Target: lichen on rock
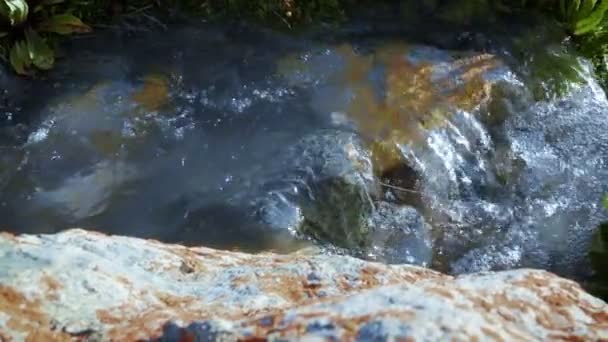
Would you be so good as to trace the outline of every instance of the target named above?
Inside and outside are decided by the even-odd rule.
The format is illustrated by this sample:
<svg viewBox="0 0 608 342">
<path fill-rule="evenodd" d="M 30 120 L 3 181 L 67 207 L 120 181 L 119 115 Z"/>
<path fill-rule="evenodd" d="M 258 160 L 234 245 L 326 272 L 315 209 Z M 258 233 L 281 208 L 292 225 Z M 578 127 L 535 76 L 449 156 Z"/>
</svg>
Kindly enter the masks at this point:
<svg viewBox="0 0 608 342">
<path fill-rule="evenodd" d="M 112 236 L 81 230 L 72 230 L 52 235 L 13 235 L 0 232 L 0 339 L 10 341 L 30 340 L 35 341 L 98 340 L 119 341 L 150 340 L 165 341 L 202 340 L 292 340 L 322 338 L 338 340 L 413 339 L 448 340 L 452 339 L 555 340 L 602 340 L 608 338 L 608 304 L 584 292 L 578 284 L 547 272 L 525 269 L 494 273 L 483 273 L 454 277 L 411 265 L 385 265 L 343 256 L 300 253 L 285 255 L 266 253 L 257 255 L 216 250 L 200 247 L 191 248 L 135 238 Z"/>
</svg>

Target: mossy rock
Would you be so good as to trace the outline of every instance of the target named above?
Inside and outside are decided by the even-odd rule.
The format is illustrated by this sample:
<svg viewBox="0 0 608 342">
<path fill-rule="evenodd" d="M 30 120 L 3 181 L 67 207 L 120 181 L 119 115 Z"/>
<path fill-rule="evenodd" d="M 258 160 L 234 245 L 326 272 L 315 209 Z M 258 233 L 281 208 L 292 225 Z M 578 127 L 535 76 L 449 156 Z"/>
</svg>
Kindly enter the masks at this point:
<svg viewBox="0 0 608 342">
<path fill-rule="evenodd" d="M 530 46 L 534 44 L 534 40 L 526 39 L 521 39 L 516 42 L 515 47 L 519 49 L 523 56 L 523 60 L 521 61 L 526 69 L 523 72 L 524 81 L 529 87 L 535 100 L 540 101 L 555 99 L 563 96 L 576 87 L 585 83 L 585 75 L 587 71 L 582 58 L 580 58 L 561 45 L 555 45 L 545 49 L 540 50 L 530 49 Z"/>
<path fill-rule="evenodd" d="M 346 248 L 350 250 L 364 248 L 370 244 L 369 235 L 370 231 L 366 223 L 373 210 L 373 205 L 370 197 L 364 187 L 357 183 L 352 183 L 344 179 L 336 177 L 312 185 L 316 200 L 303 206 L 304 223 L 301 229 L 303 233 L 311 236 L 321 241 L 328 242 L 336 246 Z"/>
<path fill-rule="evenodd" d="M 594 35 L 590 35 L 578 38 L 576 45 L 581 54 L 590 59 L 593 64 L 596 77 L 605 91 L 608 91 L 608 34 L 604 33 L 605 34 Z"/>
<path fill-rule="evenodd" d="M 372 198 L 377 196 L 377 187 L 372 168 L 371 156 L 355 133 L 326 130 L 304 137 L 290 152 L 287 161 L 293 169 L 296 179 L 295 184 L 306 184 L 297 200 L 302 210 L 303 221 L 299 230 L 302 234 L 333 245 L 349 249 L 356 249 L 366 246 L 369 242 L 366 222 L 373 209 Z"/>
</svg>

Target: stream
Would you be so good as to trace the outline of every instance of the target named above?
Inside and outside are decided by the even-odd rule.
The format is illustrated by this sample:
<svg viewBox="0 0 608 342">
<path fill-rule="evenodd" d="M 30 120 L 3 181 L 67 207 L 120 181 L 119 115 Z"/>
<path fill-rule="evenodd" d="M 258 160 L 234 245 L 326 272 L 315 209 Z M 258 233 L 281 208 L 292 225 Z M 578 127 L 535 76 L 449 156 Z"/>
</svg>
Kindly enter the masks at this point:
<svg viewBox="0 0 608 342">
<path fill-rule="evenodd" d="M 414 263 L 454 274 L 521 267 L 542 268 L 581 280 L 592 274 L 586 255 L 595 227 L 607 217 L 600 200 L 608 190 L 608 100 L 595 79 L 589 62 L 575 55 L 568 42 L 553 37 L 551 27 L 490 30 L 483 28 L 402 28 L 394 22 L 362 21 L 335 28 L 322 27 L 305 33 L 288 34 L 247 25 L 219 25 L 195 22 L 131 34 L 108 32 L 75 39 L 65 46 L 66 58 L 51 72 L 35 80 L 19 79 L 0 69 L 0 229 L 20 233 L 51 233 L 74 227 L 185 244 L 252 251 L 289 251 L 312 245 L 331 253 L 347 254 L 388 263 Z"/>
</svg>

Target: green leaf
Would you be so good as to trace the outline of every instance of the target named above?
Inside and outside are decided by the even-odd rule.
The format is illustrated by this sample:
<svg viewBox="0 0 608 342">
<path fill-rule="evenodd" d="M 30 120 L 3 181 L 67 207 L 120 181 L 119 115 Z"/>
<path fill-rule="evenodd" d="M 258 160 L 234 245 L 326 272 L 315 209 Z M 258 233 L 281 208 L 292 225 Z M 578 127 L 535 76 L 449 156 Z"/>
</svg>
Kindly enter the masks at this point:
<svg viewBox="0 0 608 342">
<path fill-rule="evenodd" d="M 583 19 L 578 21 L 574 27 L 574 35 L 582 35 L 591 32 L 599 27 L 603 19 L 605 14 L 608 9 L 608 1 L 602 1 L 600 5 L 596 7 L 590 15 Z"/>
<path fill-rule="evenodd" d="M 60 34 L 65 35 L 76 33 L 87 33 L 91 31 L 91 28 L 87 25 L 83 23 L 80 19 L 70 14 L 59 14 L 61 15 L 56 15 L 42 22 L 38 27 L 38 31 L 48 32 L 52 32 Z"/>
<path fill-rule="evenodd" d="M 12 26 L 18 25 L 22 23 L 27 19 L 28 15 L 29 8 L 27 2 L 24 0 L 0 0 L 0 14 L 8 18 Z"/>
<path fill-rule="evenodd" d="M 26 42 L 22 40 L 14 43 L 10 51 L 9 55 L 9 59 L 12 67 L 18 74 L 25 75 L 29 74 L 28 70 L 32 63 L 30 58 Z"/>
<path fill-rule="evenodd" d="M 583 1 L 576 16 L 576 20 L 581 20 L 587 17 L 591 14 L 597 3 L 597 0 L 583 0 Z"/>
<path fill-rule="evenodd" d="M 607 195 L 606 193 L 602 199 L 602 204 L 605 209 L 608 209 L 608 194 Z"/>
<path fill-rule="evenodd" d="M 39 34 L 32 30 L 28 28 L 25 32 L 27 47 L 31 61 L 38 68 L 43 70 L 47 70 L 52 68 L 54 64 L 54 54 L 53 50 L 49 47 Z"/>
</svg>

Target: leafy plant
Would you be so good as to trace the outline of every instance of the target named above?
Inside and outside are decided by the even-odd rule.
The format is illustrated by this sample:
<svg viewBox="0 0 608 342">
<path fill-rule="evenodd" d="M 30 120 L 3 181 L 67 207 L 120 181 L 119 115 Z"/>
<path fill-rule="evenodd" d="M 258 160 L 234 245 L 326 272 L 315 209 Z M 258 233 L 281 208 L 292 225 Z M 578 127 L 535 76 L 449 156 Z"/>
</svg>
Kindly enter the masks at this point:
<svg viewBox="0 0 608 342">
<path fill-rule="evenodd" d="M 568 23 L 570 32 L 574 35 L 579 51 L 593 62 L 597 76 L 604 89 L 608 90 L 608 0 L 579 0 L 568 2 L 560 0 L 560 13 L 563 19 Z"/>
<path fill-rule="evenodd" d="M 71 14 L 70 6 L 62 0 L 0 0 L 0 56 L 11 65 L 15 72 L 22 75 L 30 75 L 36 70 L 47 70 L 53 67 L 55 60 L 55 53 L 50 43 L 56 36 L 90 32 L 91 28 L 83 23 L 79 18 Z"/>
<path fill-rule="evenodd" d="M 573 34 L 578 36 L 587 34 L 599 30 L 604 23 L 605 25 L 605 15 L 608 10 L 608 1 L 602 0 L 560 0 L 560 16 L 570 25 L 570 29 Z"/>
</svg>

